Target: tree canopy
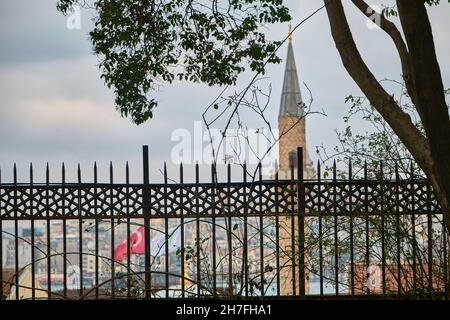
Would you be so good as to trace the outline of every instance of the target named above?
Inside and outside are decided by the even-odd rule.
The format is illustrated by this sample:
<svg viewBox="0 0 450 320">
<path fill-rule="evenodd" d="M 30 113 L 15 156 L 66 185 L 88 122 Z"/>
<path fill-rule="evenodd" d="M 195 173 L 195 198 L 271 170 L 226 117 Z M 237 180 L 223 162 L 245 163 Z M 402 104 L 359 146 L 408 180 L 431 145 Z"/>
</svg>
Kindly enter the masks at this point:
<svg viewBox="0 0 450 320">
<path fill-rule="evenodd" d="M 280 42 L 267 40 L 263 27 L 275 23 L 291 20 L 288 8 L 284 6 L 282 0 L 214 0 L 200 1 L 184 0 L 94 0 L 92 8 L 96 11 L 95 26 L 90 34 L 95 54 L 99 56 L 102 76 L 107 86 L 114 90 L 116 107 L 123 116 L 131 118 L 136 124 L 140 124 L 152 118 L 154 109 L 158 104 L 153 93 L 163 82 L 170 83 L 176 80 L 184 80 L 204 83 L 210 86 L 235 84 L 239 74 L 247 68 L 263 74 L 265 63 L 276 63 L 281 62 L 275 53 Z M 81 0 L 59 0 L 56 8 L 64 14 L 69 14 L 74 5 L 87 5 Z"/>
</svg>

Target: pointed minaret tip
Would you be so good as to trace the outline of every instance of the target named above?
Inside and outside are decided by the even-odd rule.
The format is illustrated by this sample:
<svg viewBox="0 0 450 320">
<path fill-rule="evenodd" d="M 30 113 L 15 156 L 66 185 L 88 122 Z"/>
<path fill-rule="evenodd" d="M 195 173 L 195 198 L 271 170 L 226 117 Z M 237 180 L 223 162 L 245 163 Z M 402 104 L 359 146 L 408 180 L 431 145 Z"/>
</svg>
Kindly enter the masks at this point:
<svg viewBox="0 0 450 320">
<path fill-rule="evenodd" d="M 282 91 L 281 99 L 279 116 L 299 117 L 303 116 L 303 103 L 300 88 L 297 70 L 292 42 L 292 26 L 289 22 L 289 43 L 287 49 L 287 53 L 284 77 Z"/>
<path fill-rule="evenodd" d="M 290 22 L 289 24 L 289 32 L 288 34 L 289 44 L 292 44 L 292 39 L 293 41 L 292 34 L 292 26 Z"/>
</svg>

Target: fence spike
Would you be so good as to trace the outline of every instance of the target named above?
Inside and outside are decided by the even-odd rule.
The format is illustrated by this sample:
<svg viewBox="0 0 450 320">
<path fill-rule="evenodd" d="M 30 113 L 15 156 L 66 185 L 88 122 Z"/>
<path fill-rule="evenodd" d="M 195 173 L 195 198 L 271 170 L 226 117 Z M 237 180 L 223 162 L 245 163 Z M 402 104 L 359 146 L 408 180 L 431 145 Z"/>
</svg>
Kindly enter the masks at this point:
<svg viewBox="0 0 450 320">
<path fill-rule="evenodd" d="M 17 184 L 17 167 L 16 163 L 14 163 L 13 170 L 13 178 L 14 184 Z"/>
<path fill-rule="evenodd" d="M 110 162 L 110 169 L 109 167 L 110 171 L 109 173 L 110 177 L 110 182 L 112 185 L 113 181 L 114 173 L 113 164 L 111 160 Z"/>
<path fill-rule="evenodd" d="M 196 177 L 199 176 L 199 164 L 197 160 L 195 166 L 195 171 Z"/>
<path fill-rule="evenodd" d="M 367 180 L 368 177 L 367 162 L 365 159 L 364 164 L 364 180 Z"/>
<path fill-rule="evenodd" d="M 49 184 L 50 176 L 49 168 L 49 164 L 47 161 L 46 166 L 46 184 Z"/>
<path fill-rule="evenodd" d="M 349 163 L 348 170 L 349 180 L 352 180 L 353 173 L 352 170 L 352 161 L 353 160 L 349 159 Z"/>
<path fill-rule="evenodd" d="M 95 183 L 99 182 L 97 181 L 98 175 L 97 163 L 95 160 L 94 165 L 94 183 Z"/>
<path fill-rule="evenodd" d="M 399 166 L 397 160 L 395 163 L 395 178 L 398 183 L 399 180 Z"/>
<path fill-rule="evenodd" d="M 333 180 L 336 180 L 337 178 L 337 173 L 336 160 L 334 160 L 333 163 Z"/>
<path fill-rule="evenodd" d="M 212 161 L 211 164 L 211 177 L 212 181 L 210 182 L 215 183 L 216 178 L 215 180 L 214 167 L 214 161 Z"/>
<path fill-rule="evenodd" d="M 258 165 L 258 170 L 259 180 L 262 181 L 262 164 L 260 161 Z"/>
<path fill-rule="evenodd" d="M 319 180 L 321 177 L 321 171 L 320 160 L 317 160 L 317 176 Z"/>
<path fill-rule="evenodd" d="M 184 171 L 183 164 L 184 163 L 180 162 L 179 173 L 180 183 L 183 183 L 183 179 Z"/>
<path fill-rule="evenodd" d="M 168 182 L 168 178 L 167 165 L 165 161 L 164 164 L 163 172 L 164 180 L 164 184 L 167 184 Z"/>
</svg>

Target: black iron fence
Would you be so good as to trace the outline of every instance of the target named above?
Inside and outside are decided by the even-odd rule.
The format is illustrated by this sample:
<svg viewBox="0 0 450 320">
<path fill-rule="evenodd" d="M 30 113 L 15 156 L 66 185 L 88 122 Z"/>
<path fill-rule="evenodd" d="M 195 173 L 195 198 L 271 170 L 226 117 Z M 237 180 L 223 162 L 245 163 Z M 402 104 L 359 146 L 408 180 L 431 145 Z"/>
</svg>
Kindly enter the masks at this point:
<svg viewBox="0 0 450 320">
<path fill-rule="evenodd" d="M 183 183 L 184 172 L 181 165 L 177 184 L 169 181 L 165 167 L 163 184 L 150 183 L 148 148 L 143 146 L 143 184 L 130 183 L 127 164 L 125 184 L 114 182 L 114 169 L 110 166 L 110 183 L 98 183 L 96 165 L 92 184 L 82 182 L 79 167 L 77 184 L 66 182 L 64 164 L 61 183 L 50 183 L 48 167 L 44 184 L 34 182 L 32 165 L 29 184 L 18 183 L 16 166 L 13 173 L 13 183 L 0 183 L 0 279 L 4 299 L 129 298 L 223 297 L 273 297 L 362 296 L 419 295 L 448 296 L 449 282 L 449 259 L 448 236 L 439 207 L 427 180 L 397 175 L 388 180 L 380 169 L 379 179 L 369 179 L 366 164 L 361 178 L 355 179 L 350 164 L 347 178 L 339 178 L 335 165 L 330 179 L 324 179 L 319 164 L 314 180 L 304 179 L 302 149 L 298 149 L 297 162 L 290 170 L 290 179 L 279 179 L 277 174 L 270 180 L 263 180 L 260 165 L 256 178 L 249 179 L 246 166 L 242 165 L 242 182 L 231 182 L 231 166 L 227 165 L 227 181 L 218 183 L 216 167 L 211 165 L 211 182 L 200 183 L 198 164 L 195 170 L 195 183 Z"/>
</svg>

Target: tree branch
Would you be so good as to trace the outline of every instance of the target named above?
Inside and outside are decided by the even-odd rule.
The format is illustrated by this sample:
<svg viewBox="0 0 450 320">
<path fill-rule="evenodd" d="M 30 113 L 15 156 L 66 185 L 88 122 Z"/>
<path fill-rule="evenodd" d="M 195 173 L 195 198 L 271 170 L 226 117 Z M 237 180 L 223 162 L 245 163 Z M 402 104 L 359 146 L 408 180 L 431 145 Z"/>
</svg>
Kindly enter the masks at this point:
<svg viewBox="0 0 450 320">
<path fill-rule="evenodd" d="M 344 65 L 347 71 L 363 92 L 373 106 L 383 117 L 411 152 L 413 156 L 418 163 L 429 176 L 434 174 L 432 166 L 432 159 L 429 145 L 427 140 L 413 124 L 409 115 L 402 110 L 391 95 L 386 91 L 376 79 L 363 60 L 357 48 L 347 21 L 341 1 L 335 0 L 325 0 L 327 12 L 331 28 L 332 35 Z"/>
<path fill-rule="evenodd" d="M 400 15 L 400 19 L 410 53 L 412 83 L 417 93 L 417 103 L 414 103 L 419 114 L 425 130 L 433 159 L 433 169 L 437 178 L 433 185 L 440 200 L 441 207 L 447 219 L 447 227 L 450 231 L 450 149 L 448 139 L 450 135 L 450 124 L 448 107 L 446 102 L 443 83 L 439 65 L 436 54 L 432 30 L 426 9 L 424 1 L 414 1 L 396 0 Z"/>
<path fill-rule="evenodd" d="M 389 35 L 397 49 L 400 59 L 402 67 L 402 71 L 407 90 L 411 98 L 413 103 L 415 104 L 417 99 L 415 90 L 411 83 L 410 59 L 408 49 L 406 44 L 403 39 L 402 35 L 394 23 L 385 18 L 383 14 L 380 14 L 376 12 L 374 13 L 370 10 L 370 6 L 363 0 L 352 0 L 353 4 L 365 15 L 369 18 L 373 18 L 373 14 L 379 19 L 380 23 L 379 27 Z"/>
</svg>

